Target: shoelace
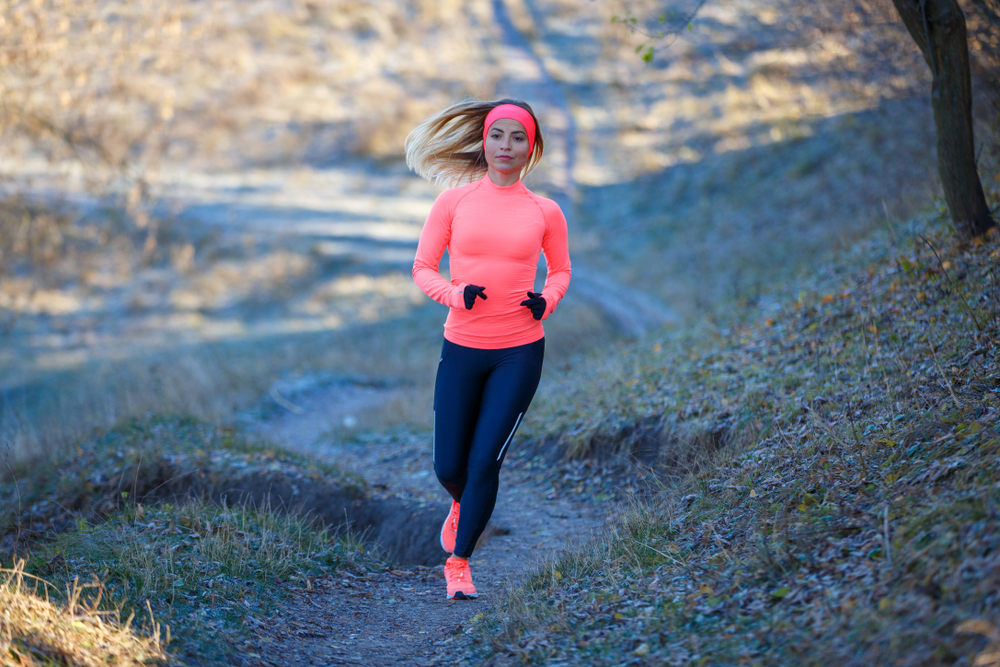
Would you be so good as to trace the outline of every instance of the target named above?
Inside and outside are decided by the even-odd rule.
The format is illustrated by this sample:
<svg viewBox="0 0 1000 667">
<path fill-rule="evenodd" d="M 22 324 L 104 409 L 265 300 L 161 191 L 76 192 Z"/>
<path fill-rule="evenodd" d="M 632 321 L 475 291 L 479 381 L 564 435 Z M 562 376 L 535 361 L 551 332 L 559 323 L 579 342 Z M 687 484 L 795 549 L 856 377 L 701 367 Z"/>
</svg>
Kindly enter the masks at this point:
<svg viewBox="0 0 1000 667">
<path fill-rule="evenodd" d="M 468 566 L 463 561 L 462 564 L 454 563 L 449 563 L 448 567 L 452 572 L 452 576 L 458 579 L 464 579 L 464 576 L 468 570 Z M 457 574 L 455 574 L 455 570 L 458 570 Z"/>
</svg>

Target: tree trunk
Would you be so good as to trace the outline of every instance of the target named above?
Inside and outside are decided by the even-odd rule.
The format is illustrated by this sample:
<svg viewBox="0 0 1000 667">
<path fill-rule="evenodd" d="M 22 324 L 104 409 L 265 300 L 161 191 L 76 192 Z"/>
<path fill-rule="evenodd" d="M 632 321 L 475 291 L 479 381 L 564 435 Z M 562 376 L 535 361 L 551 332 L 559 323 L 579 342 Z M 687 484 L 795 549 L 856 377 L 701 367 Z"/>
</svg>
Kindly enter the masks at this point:
<svg viewBox="0 0 1000 667">
<path fill-rule="evenodd" d="M 892 0 L 908 31 L 919 47 L 933 74 L 932 105 L 936 129 L 938 170 L 951 216 L 960 237 L 967 240 L 983 234 L 995 224 L 988 207 L 977 169 L 972 120 L 972 94 L 966 26 L 964 15 L 956 0 Z"/>
</svg>

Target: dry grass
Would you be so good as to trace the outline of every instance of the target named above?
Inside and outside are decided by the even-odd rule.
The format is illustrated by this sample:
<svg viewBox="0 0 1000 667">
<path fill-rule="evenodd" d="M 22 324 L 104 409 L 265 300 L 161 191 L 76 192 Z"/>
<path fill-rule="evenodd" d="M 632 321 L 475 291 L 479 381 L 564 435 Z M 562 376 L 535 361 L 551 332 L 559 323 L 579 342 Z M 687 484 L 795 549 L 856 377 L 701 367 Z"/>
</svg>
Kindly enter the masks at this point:
<svg viewBox="0 0 1000 667">
<path fill-rule="evenodd" d="M 366 325 L 409 315 L 422 299 L 406 273 L 368 265 L 352 271 L 352 258 L 327 257 L 316 239 L 271 243 L 242 233 L 220 240 L 212 229 L 185 227 L 156 204 L 151 174 L 162 172 L 161 189 L 193 169 L 245 168 L 252 165 L 329 164 L 357 154 L 380 156 L 393 153 L 418 120 L 456 95 L 492 94 L 490 83 L 465 66 L 488 57 L 479 41 L 489 3 L 374 3 L 333 0 L 306 2 L 204 3 L 17 1 L 0 2 L 0 121 L 3 185 L 11 194 L 0 207 L 0 322 L 4 382 L 0 389 L 0 440 L 19 460 L 60 450 L 97 428 L 149 412 L 179 412 L 219 421 L 252 404 L 282 377 L 303 371 L 372 376 L 388 371 L 395 382 L 425 370 L 407 363 L 425 346 L 412 344 L 411 330 L 372 334 Z M 103 198 L 59 211 L 48 199 L 51 192 L 91 192 Z M 386 213 L 372 210 L 372 218 L 346 234 L 379 224 Z M 361 338 L 386 344 L 384 348 L 355 344 Z M 240 247 L 248 238 L 261 249 Z M 396 217 L 385 226 L 407 226 Z M 342 221 L 336 206 L 329 217 Z"/>
<path fill-rule="evenodd" d="M 990 557 L 968 545 L 994 539 L 988 528 L 965 531 L 968 517 L 993 517 L 992 508 L 961 493 L 991 498 L 967 472 L 993 455 L 991 413 L 975 411 L 995 393 L 978 369 L 993 362 L 968 351 L 993 342 L 969 322 L 956 295 L 975 300 L 986 260 L 932 239 L 956 269 L 936 266 L 927 248 L 891 245 L 867 279 L 832 268 L 801 294 L 767 296 L 766 282 L 869 232 L 874 208 L 899 217 L 930 188 L 926 105 L 898 102 L 927 85 L 927 70 L 901 30 L 884 22 L 886 2 L 786 3 L 778 7 L 712 2 L 693 35 L 652 68 L 639 68 L 630 36 L 608 23 L 614 2 L 504 2 L 570 104 L 579 131 L 577 164 L 568 166 L 581 189 L 576 254 L 627 284 L 655 291 L 687 313 L 740 304 L 739 316 L 581 358 L 551 357 L 566 381 L 554 383 L 532 412 L 531 432 L 584 458 L 600 451 L 630 451 L 682 475 L 660 505 L 638 511 L 607 543 L 572 557 L 530 584 L 544 598 L 512 597 L 495 654 L 537 662 L 578 652 L 594 663 L 670 655 L 674 659 L 767 660 L 795 643 L 838 661 L 841 649 L 795 632 L 806 623 L 895 657 L 904 650 L 891 641 L 915 622 L 903 608 L 927 608 L 917 589 L 947 608 L 930 634 L 948 652 L 969 647 L 944 640 L 953 616 L 970 611 L 950 596 L 959 563 Z M 116 193 L 106 225 L 64 217 L 24 200 L 0 221 L 3 323 L 26 338 L 54 343 L 1 394 L 3 438 L 24 461 L 69 445 L 128 416 L 177 411 L 219 421 L 252 404 L 284 377 L 320 372 L 401 377 L 419 392 L 364 418 L 361 429 L 413 426 L 424 414 L 441 312 L 418 311 L 399 274 L 388 275 L 284 238 L 247 252 L 153 216 L 151 195 L 177 172 L 295 163 L 323 167 L 352 155 L 397 156 L 404 134 L 432 110 L 467 94 L 494 95 L 500 81 L 540 94 L 547 85 L 516 57 L 506 63 L 491 3 L 423 2 L 49 2 L 0 2 L 0 122 L 6 171 L 65 187 Z M 270 514 L 199 505 L 142 510 L 65 536 L 33 566 L 112 576 L 118 601 L 145 596 L 190 631 L 236 632 L 223 610 L 251 579 L 266 602 L 274 577 L 315 549 L 314 534 Z M 105 517 L 122 503 L 121 486 L 141 458 L 125 446 L 123 462 L 63 467 L 67 475 L 31 478 L 42 531 L 85 515 L 61 511 L 46 494 L 70 490 Z M 566 302 L 561 327 L 571 350 L 613 337 L 605 321 Z M 888 493 L 902 479 L 927 473 L 946 498 Z M 659 577 L 640 607 L 627 598 L 629 580 Z M 804 620 L 811 602 L 833 598 L 840 611 Z M 560 149 L 556 142 L 542 186 L 560 182 Z M 569 125 L 548 99 L 538 106 L 553 129 Z M 827 537 L 842 554 L 831 573 L 822 566 Z M 92 324 L 107 314 L 129 324 L 110 332 Z M 930 580 L 893 583 L 901 567 Z M 642 1 L 633 10 L 655 16 L 660 8 Z M 338 328 L 356 315 L 373 325 Z M 5 485 L 5 501 L 29 490 Z M 927 553 L 947 565 L 930 574 Z M 5 364 L 22 353 L 5 344 Z M 143 354 L 124 354 L 133 339 Z M 271 319 L 286 328 L 266 334 Z"/>
<path fill-rule="evenodd" d="M 12 569 L 3 569 L 0 593 L 0 665 L 15 667 L 42 665 L 78 665 L 82 667 L 95 667 L 111 664 L 127 666 L 167 663 L 166 645 L 169 637 L 161 637 L 160 626 L 150 617 L 148 623 L 151 632 L 142 632 L 132 629 L 132 614 L 123 623 L 119 610 L 109 610 L 101 604 L 104 587 L 100 584 L 69 584 L 64 597 L 65 602 L 54 602 L 49 593 L 51 585 L 25 572 L 24 561 L 17 561 Z"/>
<path fill-rule="evenodd" d="M 32 225 L 15 215 L 0 230 L 0 250 L 15 261 L 0 261 L 0 322 L 10 335 L 1 351 L 0 437 L 20 458 L 60 449 L 96 428 L 151 411 L 188 413 L 211 421 L 229 418 L 290 374 L 328 372 L 426 384 L 433 368 L 440 312 L 414 313 L 421 298 L 403 270 L 330 253 L 324 235 L 270 238 L 238 224 L 223 233 L 158 214 L 152 207 L 157 195 L 218 197 L 239 216 L 323 214 L 372 216 L 347 234 L 371 234 L 365 227 L 419 226 L 413 203 L 434 193 L 371 172 L 307 182 L 335 162 L 357 154 L 392 158 L 406 132 L 429 111 L 466 94 L 535 93 L 556 149 L 539 183 L 543 191 L 559 184 L 568 165 L 581 188 L 573 257 L 623 283 L 655 294 L 681 314 L 710 311 L 731 298 L 753 298 L 765 283 L 863 232 L 888 190 L 890 210 L 903 213 L 913 192 L 923 193 L 927 138 L 920 108 L 907 116 L 907 140 L 886 138 L 898 120 L 854 114 L 905 96 L 925 82 L 924 65 L 895 47 L 899 30 L 867 26 L 874 13 L 844 1 L 813 10 L 785 6 L 757 17 L 754 6 L 714 2 L 694 31 L 652 69 L 639 65 L 630 36 L 607 21 L 618 9 L 613 3 L 559 1 L 504 4 L 571 105 L 577 126 L 577 164 L 561 164 L 566 120 L 545 95 L 546 82 L 497 51 L 503 39 L 490 3 L 254 2 L 172 3 L 6 2 L 2 27 L 4 171 L 29 188 L 29 181 L 113 194 L 111 202 L 69 223 L 48 209 L 31 212 Z M 550 365 L 615 338 L 614 329 L 591 304 L 572 304 L 572 293 L 551 326 Z M 295 164 L 296 169 L 264 177 L 246 166 Z M 852 155 L 836 156 L 856 134 L 864 135 Z M 284 197 L 274 210 L 264 209 L 273 187 Z M 358 188 L 329 188 L 339 180 L 358 180 Z M 820 33 L 819 48 L 803 48 Z"/>
<path fill-rule="evenodd" d="M 720 1 L 706 3 L 689 31 L 658 52 L 652 66 L 638 66 L 639 56 L 625 48 L 643 43 L 620 24 L 606 21 L 623 9 L 590 2 L 584 9 L 569 1 L 536 3 L 536 28 L 544 57 L 573 102 L 578 131 L 578 228 L 574 230 L 574 257 L 623 284 L 657 298 L 681 316 L 697 320 L 735 301 L 759 299 L 772 283 L 785 282 L 832 251 L 843 251 L 889 219 L 906 219 L 916 212 L 936 189 L 928 69 L 888 0 L 752 4 Z M 628 10 L 654 32 L 664 28 L 655 19 L 665 12 L 667 23 L 698 3 L 629 3 Z M 602 32 L 601 56 L 586 62 L 576 54 L 596 52 L 579 34 Z M 996 122 L 988 104 L 977 105 L 983 130 Z M 606 78 L 605 67 L 614 71 L 614 85 L 603 91 L 592 82 Z M 984 155 L 996 153 L 995 142 L 986 141 Z M 599 29 L 593 17 L 606 11 Z"/>
<path fill-rule="evenodd" d="M 196 161 L 214 166 L 304 159 L 324 160 L 324 152 L 398 153 L 409 127 L 454 95 L 493 92 L 478 74 L 486 60 L 479 23 L 489 12 L 488 3 L 424 2 L 376 3 L 336 0 L 284 3 L 215 1 L 208 6 L 198 2 L 82 2 L 54 0 L 45 3 L 4 1 L 0 37 L 6 47 L 0 55 L 4 104 L 0 107 L 8 152 L 32 155 L 40 150 L 55 158 L 80 157 L 103 169 L 73 174 L 82 180 L 129 176 L 163 164 Z M 439 79 L 451 81 L 451 91 L 427 83 Z M 458 69 L 453 62 L 472 66 Z"/>
<path fill-rule="evenodd" d="M 121 420 L 153 414 L 184 414 L 217 423 L 231 420 L 238 411 L 256 407 L 279 381 L 305 376 L 375 379 L 396 383 L 425 385 L 433 379 L 433 355 L 440 342 L 426 333 L 436 331 L 441 313 L 425 308 L 399 323 L 358 324 L 339 330 L 271 336 L 239 342 L 197 343 L 144 352 L 124 343 L 116 356 L 113 350 L 62 371 L 44 373 L 44 367 L 14 388 L 0 390 L 0 437 L 13 460 L 24 461 L 43 454 L 57 455 L 98 429 L 108 429 Z M 384 410 L 385 423 L 373 418 L 365 423 L 373 428 L 422 423 L 419 400 L 405 404 L 405 417 L 400 421 L 397 413 Z"/>
<path fill-rule="evenodd" d="M 73 607 L 80 595 L 73 582 L 95 582 L 86 591 L 89 606 L 112 618 L 152 615 L 165 629 L 162 650 L 169 659 L 191 664 L 230 664 L 253 635 L 256 620 L 277 607 L 307 577 L 333 572 L 383 567 L 380 560 L 336 522 L 345 520 L 344 507 L 356 508 L 366 497 L 362 480 L 296 455 L 277 453 L 232 428 L 220 428 L 189 419 L 155 417 L 123 424 L 96 439 L 79 443 L 74 454 L 58 462 L 9 467 L 0 479 L 2 558 L 9 564 L 25 558 L 24 572 L 59 584 L 39 590 L 56 603 Z"/>
<path fill-rule="evenodd" d="M 668 327 L 638 343 L 622 342 L 572 359 L 559 379 L 539 394 L 523 428 L 531 438 L 559 443 L 575 458 L 609 446 L 623 452 L 647 439 L 685 442 L 714 430 L 727 436 L 741 434 L 778 407 L 793 414 L 806 395 L 827 395 L 851 365 L 859 364 L 859 353 L 872 356 L 863 366 L 864 376 L 875 378 L 885 394 L 881 400 L 890 401 L 912 377 L 898 374 L 928 349 L 928 336 L 955 342 L 950 332 L 928 333 L 926 326 L 951 322 L 956 316 L 929 311 L 930 288 L 916 281 L 913 293 L 901 291 L 907 280 L 918 281 L 929 276 L 944 282 L 934 288 L 940 298 L 957 299 L 962 313 L 981 306 L 980 299 L 993 299 L 987 265 L 979 266 L 976 282 L 964 281 L 971 270 L 963 270 L 959 282 L 950 277 L 954 269 L 943 270 L 934 250 L 947 246 L 952 254 L 965 252 L 954 247 L 947 231 L 931 221 L 936 213 L 925 213 L 905 222 L 889 220 L 868 238 L 826 262 L 810 266 L 752 299 L 728 300 L 729 307 L 687 327 Z M 985 172 L 984 182 L 992 207 L 1000 200 L 1000 182 L 995 161 Z M 888 343 L 870 335 L 869 326 L 883 335 L 883 319 L 903 328 L 892 332 Z M 815 331 L 828 331 L 837 322 L 840 345 L 816 336 Z M 956 289 L 983 290 L 960 296 L 951 290 Z M 958 260 L 945 258 L 951 268 Z M 990 326 L 981 322 L 972 330 Z M 806 330 L 795 331 L 796 322 Z"/>
<path fill-rule="evenodd" d="M 265 505 L 257 508 L 247 505 L 221 506 L 196 502 L 145 508 L 139 504 L 103 523 L 64 533 L 52 542 L 36 545 L 30 556 L 29 571 L 64 580 L 100 581 L 105 609 L 148 609 L 168 630 L 170 655 L 188 664 L 232 664 L 244 642 L 254 636 L 255 625 L 291 594 L 291 588 L 307 586 L 306 579 L 330 572 L 379 566 L 358 543 L 344 538 L 336 538 L 310 524 L 306 518 L 275 511 Z"/>
<path fill-rule="evenodd" d="M 432 372 L 435 341 L 427 333 L 440 331 L 438 317 L 397 261 L 357 266 L 353 258 L 325 254 L 314 235 L 255 240 L 249 245 L 244 234 L 225 235 L 177 220 L 159 220 L 155 251 L 144 259 L 143 233 L 121 219 L 126 213 L 114 205 L 93 209 L 44 206 L 27 198 L 11 197 L 0 206 L 0 250 L 9 261 L 0 262 L 0 367 L 0 441 L 18 460 L 55 452 L 89 435 L 93 428 L 109 428 L 122 419 L 153 413 L 179 413 L 219 422 L 257 403 L 277 381 L 304 374 L 381 379 L 394 384 L 422 381 Z"/>
<path fill-rule="evenodd" d="M 875 235 L 848 255 L 799 282 L 777 309 L 744 311 L 697 337 L 669 336 L 618 347 L 619 361 L 569 375 L 559 404 L 578 406 L 580 411 L 546 412 L 544 424 L 577 456 L 594 456 L 610 445 L 639 456 L 666 473 L 661 489 L 602 539 L 544 569 L 485 619 L 477 634 L 492 664 L 567 664 L 612 665 L 642 658 L 668 664 L 876 664 L 935 665 L 987 656 L 987 635 L 963 632 L 971 627 L 992 628 L 1000 617 L 997 604 L 1000 414 L 997 324 L 1000 319 L 999 237 L 961 247 L 936 216 L 929 215 Z"/>
<path fill-rule="evenodd" d="M 335 467 L 286 452 L 276 452 L 270 445 L 233 428 L 215 426 L 189 418 L 153 416 L 142 420 L 125 421 L 98 437 L 81 441 L 62 457 L 23 463 L 4 461 L 0 484 L 3 511 L 0 515 L 0 541 L 3 551 L 17 553 L 36 540 L 76 528 L 80 522 L 100 522 L 135 503 L 179 502 L 191 498 L 258 502 L 287 497 L 286 509 L 294 512 L 312 487 L 351 500 L 365 496 L 364 481 Z M 305 507 L 321 514 L 324 508 Z"/>
</svg>

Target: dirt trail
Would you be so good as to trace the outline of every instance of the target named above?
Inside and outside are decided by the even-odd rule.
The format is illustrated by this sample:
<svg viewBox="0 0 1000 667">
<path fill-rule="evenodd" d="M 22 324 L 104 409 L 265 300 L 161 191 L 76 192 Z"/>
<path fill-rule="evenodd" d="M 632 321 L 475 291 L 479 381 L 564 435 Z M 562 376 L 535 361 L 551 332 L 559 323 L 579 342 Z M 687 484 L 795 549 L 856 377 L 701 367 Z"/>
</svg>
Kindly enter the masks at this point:
<svg viewBox="0 0 1000 667">
<path fill-rule="evenodd" d="M 297 591 L 293 602 L 260 626 L 255 652 L 266 662 L 289 665 L 413 665 L 456 664 L 455 646 L 470 618 L 501 599 L 505 587 L 521 583 L 537 566 L 573 544 L 589 538 L 608 516 L 608 503 L 562 496 L 552 486 L 561 473 L 521 457 L 515 440 L 503 471 L 496 510 L 472 561 L 474 578 L 480 597 L 475 601 L 447 602 L 442 567 L 411 567 L 356 578 L 351 576 L 315 581 Z M 360 475 L 378 492 L 405 499 L 419 507 L 439 505 L 443 521 L 449 501 L 434 475 L 429 438 L 375 441 L 365 444 L 332 444 L 323 434 L 346 417 L 389 398 L 393 390 L 337 386 L 298 399 L 284 415 L 258 425 L 260 432 L 281 446 L 324 458 Z M 497 64 L 519 60 L 531 62 L 538 72 L 532 79 L 510 76 L 501 87 L 516 96 L 553 107 L 565 120 L 560 138 L 563 173 L 552 195 L 571 217 L 575 186 L 576 125 L 570 105 L 530 43 L 513 24 L 501 0 L 492 3 L 503 34 L 503 53 Z M 667 307 L 648 301 L 623 304 L 609 295 L 628 293 L 608 277 L 574 267 L 574 290 L 603 309 L 623 331 L 637 335 L 674 317 Z"/>
<path fill-rule="evenodd" d="M 553 477 L 561 474 L 522 455 L 515 442 L 501 477 L 501 487 L 494 518 L 472 560 L 474 579 L 481 597 L 475 601 L 447 602 L 442 567 L 415 566 L 358 578 L 350 574 L 315 581 L 294 591 L 293 601 L 254 629 L 258 632 L 253 652 L 266 663 L 288 665 L 422 665 L 455 663 L 455 643 L 469 619 L 500 599 L 505 586 L 520 583 L 541 562 L 593 533 L 606 517 L 606 504 L 564 497 L 552 488 Z M 290 411 L 259 424 L 259 431 L 281 446 L 331 460 L 363 476 L 378 492 L 408 499 L 414 505 L 440 506 L 442 521 L 449 503 L 433 474 L 430 437 L 413 438 L 405 442 L 385 440 L 362 444 L 332 444 L 322 436 L 323 425 L 379 396 L 375 389 L 352 394 L 348 387 L 330 387 L 297 401 L 298 413 Z"/>
<path fill-rule="evenodd" d="M 520 77 L 511 77 L 502 82 L 501 90 L 510 90 L 523 99 L 531 100 L 539 108 L 549 106 L 558 112 L 554 115 L 562 120 L 549 134 L 557 134 L 559 149 L 556 157 L 561 163 L 561 174 L 554 179 L 554 191 L 549 194 L 561 207 L 572 230 L 574 226 L 574 204 L 577 187 L 575 172 L 577 164 L 578 126 L 569 100 L 560 81 L 551 73 L 545 59 L 541 56 L 530 38 L 517 27 L 504 0 L 493 0 L 492 7 L 502 34 L 502 44 L 508 50 L 503 53 L 508 57 L 513 50 L 534 65 L 537 74 L 535 80 L 526 82 Z M 679 317 L 673 310 L 649 295 L 626 287 L 593 267 L 585 266 L 575 257 L 573 269 L 573 290 L 575 295 L 595 305 L 624 333 L 634 336 L 643 336 L 648 330 L 678 321 Z M 524 5 L 528 15 L 527 19 L 537 26 L 539 11 L 533 0 L 528 0 Z M 575 48 L 583 51 L 588 47 L 576 43 Z M 583 55 L 569 60 L 585 62 Z"/>
</svg>

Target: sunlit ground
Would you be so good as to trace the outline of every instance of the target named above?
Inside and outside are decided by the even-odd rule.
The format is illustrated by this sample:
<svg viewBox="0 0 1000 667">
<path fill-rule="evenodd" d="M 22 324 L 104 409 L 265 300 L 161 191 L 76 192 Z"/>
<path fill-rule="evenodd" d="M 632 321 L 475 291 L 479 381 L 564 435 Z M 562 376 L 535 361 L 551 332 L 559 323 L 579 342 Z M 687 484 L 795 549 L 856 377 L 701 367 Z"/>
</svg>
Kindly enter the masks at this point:
<svg viewBox="0 0 1000 667">
<path fill-rule="evenodd" d="M 409 275 L 416 239 L 434 194 L 411 179 L 405 180 L 412 194 L 374 196 L 368 184 L 352 182 L 350 173 L 310 171 L 294 175 L 284 171 L 177 178 L 163 184 L 162 208 L 180 203 L 183 214 L 164 223 L 173 239 L 167 260 L 154 267 L 133 267 L 126 257 L 106 256 L 83 272 L 77 281 L 58 288 L 33 289 L 29 278 L 7 278 L 0 281 L 0 305 L 15 315 L 1 359 L 10 367 L 64 370 L 95 355 L 112 359 L 183 344 L 226 340 L 243 341 L 289 334 L 339 329 L 346 324 L 370 323 L 402 316 L 425 302 Z M 24 378 L 12 372 L 4 375 L 4 389 L 18 385 Z"/>
</svg>

